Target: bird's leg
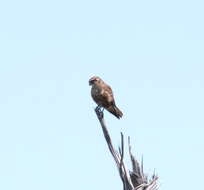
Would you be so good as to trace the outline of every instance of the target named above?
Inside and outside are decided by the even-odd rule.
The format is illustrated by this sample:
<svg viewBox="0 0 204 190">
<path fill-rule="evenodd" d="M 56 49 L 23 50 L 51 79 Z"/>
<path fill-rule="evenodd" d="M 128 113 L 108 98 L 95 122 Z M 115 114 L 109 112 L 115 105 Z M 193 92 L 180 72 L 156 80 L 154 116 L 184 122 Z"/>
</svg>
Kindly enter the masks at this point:
<svg viewBox="0 0 204 190">
<path fill-rule="evenodd" d="M 99 104 L 95 109 L 96 111 L 100 111 L 101 107 Z"/>
<path fill-rule="evenodd" d="M 102 118 L 103 120 L 104 115 L 103 110 L 104 112 L 104 107 L 100 106 L 99 111 L 101 120 Z"/>
<path fill-rule="evenodd" d="M 103 114 L 104 108 L 102 106 L 98 105 L 95 109 L 95 110 L 98 114 L 101 119 L 103 118 Z"/>
<path fill-rule="evenodd" d="M 103 112 L 104 111 L 104 107 L 103 107 L 100 105 L 98 105 L 96 109 L 97 109 L 101 112 Z"/>
<path fill-rule="evenodd" d="M 98 110 L 101 112 L 105 111 L 104 110 L 104 107 L 100 106 L 98 106 Z"/>
</svg>

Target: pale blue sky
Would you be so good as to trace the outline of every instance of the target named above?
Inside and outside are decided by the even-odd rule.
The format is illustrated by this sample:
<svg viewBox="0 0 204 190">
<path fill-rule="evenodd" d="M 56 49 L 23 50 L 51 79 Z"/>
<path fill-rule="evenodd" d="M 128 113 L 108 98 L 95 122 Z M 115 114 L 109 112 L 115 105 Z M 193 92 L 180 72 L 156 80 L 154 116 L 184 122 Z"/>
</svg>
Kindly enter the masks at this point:
<svg viewBox="0 0 204 190">
<path fill-rule="evenodd" d="M 139 160 L 143 154 L 146 172 L 151 174 L 155 168 L 160 178 L 161 190 L 184 189 L 199 189 L 203 181 L 204 161 L 204 99 L 204 24 L 203 0 L 177 1 L 173 0 L 169 1 L 83 1 L 79 0 L 75 1 L 0 1 L 0 90 L 0 190 L 65 190 L 69 189 L 84 190 L 122 189 L 122 185 L 112 158 L 105 143 L 100 126 L 93 110 L 95 105 L 90 96 L 89 78 L 94 75 L 98 75 L 112 86 L 118 106 L 124 113 L 124 118 L 119 121 L 105 111 L 106 122 L 110 130 L 115 146 L 119 146 L 121 130 L 126 136 L 131 135 L 133 149 Z"/>
</svg>

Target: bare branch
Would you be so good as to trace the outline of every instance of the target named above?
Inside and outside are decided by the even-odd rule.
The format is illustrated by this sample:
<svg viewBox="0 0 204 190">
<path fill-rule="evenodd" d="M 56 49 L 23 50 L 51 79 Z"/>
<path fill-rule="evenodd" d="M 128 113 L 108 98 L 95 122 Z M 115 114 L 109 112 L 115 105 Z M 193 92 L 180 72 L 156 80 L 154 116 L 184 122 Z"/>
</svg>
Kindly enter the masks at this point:
<svg viewBox="0 0 204 190">
<path fill-rule="evenodd" d="M 123 190 L 157 190 L 158 188 L 157 181 L 158 177 L 154 174 L 153 173 L 152 179 L 148 181 L 147 176 L 144 175 L 143 170 L 143 160 L 142 158 L 141 167 L 140 165 L 131 152 L 130 137 L 128 137 L 128 139 L 129 155 L 131 160 L 132 166 L 132 171 L 127 169 L 123 161 L 124 159 L 124 137 L 122 131 L 121 134 L 121 144 L 119 148 L 118 152 L 114 149 L 110 135 L 105 124 L 103 112 L 99 109 L 96 108 L 95 111 L 101 125 L 103 133 L 109 149 L 116 163 L 119 173 L 121 179 L 123 183 Z"/>
</svg>

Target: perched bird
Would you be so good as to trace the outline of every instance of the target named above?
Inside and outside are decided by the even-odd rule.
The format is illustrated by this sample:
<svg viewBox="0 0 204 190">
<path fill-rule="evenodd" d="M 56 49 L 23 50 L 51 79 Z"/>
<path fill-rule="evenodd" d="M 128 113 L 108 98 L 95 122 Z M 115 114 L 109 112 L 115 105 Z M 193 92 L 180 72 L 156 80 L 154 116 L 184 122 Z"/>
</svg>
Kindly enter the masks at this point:
<svg viewBox="0 0 204 190">
<path fill-rule="evenodd" d="M 89 83 L 90 86 L 92 86 L 91 91 L 91 95 L 93 99 L 98 105 L 99 108 L 103 107 L 104 108 L 114 115 L 119 119 L 123 116 L 123 114 L 116 106 L 112 90 L 110 86 L 105 83 L 102 79 L 96 76 L 90 78 Z"/>
</svg>

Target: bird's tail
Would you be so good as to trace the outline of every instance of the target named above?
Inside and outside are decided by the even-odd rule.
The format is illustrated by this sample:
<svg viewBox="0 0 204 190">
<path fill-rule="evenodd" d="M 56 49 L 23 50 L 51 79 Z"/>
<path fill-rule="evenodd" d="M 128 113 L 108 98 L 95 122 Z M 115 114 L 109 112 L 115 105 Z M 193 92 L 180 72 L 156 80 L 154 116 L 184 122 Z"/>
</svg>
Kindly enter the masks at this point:
<svg viewBox="0 0 204 190">
<path fill-rule="evenodd" d="M 114 106 L 109 106 L 107 109 L 108 111 L 114 115 L 119 119 L 123 116 L 123 113 L 119 110 L 121 109 L 117 108 L 114 104 Z"/>
</svg>

